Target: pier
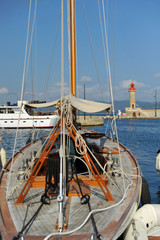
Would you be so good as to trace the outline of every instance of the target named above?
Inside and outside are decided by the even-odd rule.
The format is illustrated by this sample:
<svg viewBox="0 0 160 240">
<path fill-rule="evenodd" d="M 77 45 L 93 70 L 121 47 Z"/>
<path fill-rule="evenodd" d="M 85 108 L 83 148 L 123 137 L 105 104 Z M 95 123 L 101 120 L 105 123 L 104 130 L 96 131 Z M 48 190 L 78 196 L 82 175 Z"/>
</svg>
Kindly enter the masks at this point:
<svg viewBox="0 0 160 240">
<path fill-rule="evenodd" d="M 77 122 L 81 124 L 83 126 L 99 126 L 104 125 L 104 120 L 103 116 L 94 116 L 90 115 L 92 116 L 77 116 Z"/>
</svg>

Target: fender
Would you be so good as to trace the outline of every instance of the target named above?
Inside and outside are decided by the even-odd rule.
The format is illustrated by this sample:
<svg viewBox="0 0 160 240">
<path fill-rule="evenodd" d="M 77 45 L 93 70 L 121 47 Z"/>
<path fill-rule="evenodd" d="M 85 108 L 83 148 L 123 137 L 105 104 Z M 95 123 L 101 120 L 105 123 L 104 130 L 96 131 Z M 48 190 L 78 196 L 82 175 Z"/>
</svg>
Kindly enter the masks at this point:
<svg viewBox="0 0 160 240">
<path fill-rule="evenodd" d="M 124 234 L 124 240 L 134 240 L 136 236 L 138 238 L 136 239 L 147 240 L 148 240 L 148 234 L 149 232 L 153 227 L 160 226 L 160 205 L 158 204 L 147 204 L 143 206 L 135 213 L 135 214 L 129 226 L 126 230 Z"/>
</svg>

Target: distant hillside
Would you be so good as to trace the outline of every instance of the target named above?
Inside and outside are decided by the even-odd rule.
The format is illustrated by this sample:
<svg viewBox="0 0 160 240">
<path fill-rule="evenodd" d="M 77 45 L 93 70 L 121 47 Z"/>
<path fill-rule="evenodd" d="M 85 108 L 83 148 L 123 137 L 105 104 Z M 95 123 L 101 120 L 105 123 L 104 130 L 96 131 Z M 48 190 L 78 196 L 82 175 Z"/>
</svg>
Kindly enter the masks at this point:
<svg viewBox="0 0 160 240">
<path fill-rule="evenodd" d="M 155 109 L 155 103 L 153 102 L 146 102 L 136 101 L 136 106 L 141 108 L 144 109 Z M 115 109 L 116 111 L 120 109 L 121 110 L 124 112 L 125 111 L 125 107 L 129 107 L 129 101 L 127 100 L 123 100 L 125 101 L 115 101 Z M 157 103 L 157 108 L 160 108 L 160 103 Z"/>
</svg>

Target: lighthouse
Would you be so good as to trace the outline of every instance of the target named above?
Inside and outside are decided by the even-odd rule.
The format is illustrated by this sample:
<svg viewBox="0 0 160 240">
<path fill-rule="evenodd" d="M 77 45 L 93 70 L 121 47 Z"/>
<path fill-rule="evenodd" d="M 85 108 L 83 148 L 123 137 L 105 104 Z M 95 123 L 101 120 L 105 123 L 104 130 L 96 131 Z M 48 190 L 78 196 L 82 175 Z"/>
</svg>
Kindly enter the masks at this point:
<svg viewBox="0 0 160 240">
<path fill-rule="evenodd" d="M 136 107 L 136 89 L 134 84 L 133 81 L 130 85 L 130 88 L 128 89 L 129 93 L 129 108 L 131 109 L 135 109 Z"/>
</svg>

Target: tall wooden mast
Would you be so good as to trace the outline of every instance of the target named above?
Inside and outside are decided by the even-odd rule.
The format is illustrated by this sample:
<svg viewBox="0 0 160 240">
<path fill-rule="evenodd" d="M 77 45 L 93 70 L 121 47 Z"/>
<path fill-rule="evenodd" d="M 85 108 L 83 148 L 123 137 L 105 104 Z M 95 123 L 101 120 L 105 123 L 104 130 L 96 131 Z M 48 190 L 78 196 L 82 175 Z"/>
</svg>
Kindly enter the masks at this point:
<svg viewBox="0 0 160 240">
<path fill-rule="evenodd" d="M 75 38 L 76 40 L 75 29 L 75 0 L 70 0 L 70 33 L 71 37 L 70 35 L 71 41 L 71 94 L 75 96 L 76 96 L 76 42 Z"/>
</svg>

